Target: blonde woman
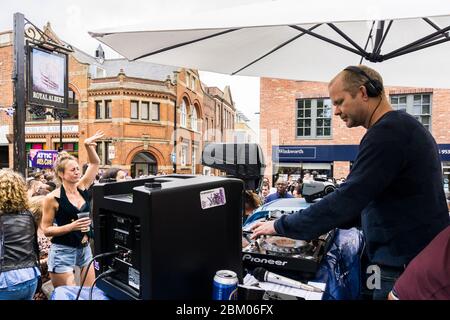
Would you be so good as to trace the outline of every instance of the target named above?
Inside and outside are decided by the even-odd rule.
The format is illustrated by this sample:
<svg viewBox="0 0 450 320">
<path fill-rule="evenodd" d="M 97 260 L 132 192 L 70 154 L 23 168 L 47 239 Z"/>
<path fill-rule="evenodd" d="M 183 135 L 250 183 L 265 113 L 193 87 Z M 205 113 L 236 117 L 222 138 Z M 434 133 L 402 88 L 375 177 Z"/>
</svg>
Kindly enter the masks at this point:
<svg viewBox="0 0 450 320">
<path fill-rule="evenodd" d="M 85 285 L 90 287 L 96 277 L 93 268 L 86 270 L 88 264 L 92 257 L 92 253 L 89 244 L 89 229 L 91 222 L 90 217 L 78 218 L 78 213 L 90 213 L 90 200 L 87 190 L 93 183 L 99 168 L 100 161 L 95 149 L 96 141 L 104 136 L 103 132 L 99 131 L 94 136 L 85 139 L 84 143 L 88 157 L 89 165 L 85 173 L 82 177 L 77 159 L 65 152 L 60 153 L 55 165 L 55 175 L 61 181 L 61 186 L 46 196 L 43 205 L 42 228 L 46 237 L 52 237 L 48 260 L 48 270 L 54 287 L 65 285 L 75 285 L 74 269 L 77 265 L 81 270 L 81 278 L 87 273 Z"/>
<path fill-rule="evenodd" d="M 31 300 L 36 290 L 40 273 L 37 263 L 36 240 L 36 234 L 35 223 L 32 215 L 28 210 L 28 200 L 26 184 L 22 176 L 9 169 L 2 169 L 0 172 L 0 300 Z"/>
</svg>

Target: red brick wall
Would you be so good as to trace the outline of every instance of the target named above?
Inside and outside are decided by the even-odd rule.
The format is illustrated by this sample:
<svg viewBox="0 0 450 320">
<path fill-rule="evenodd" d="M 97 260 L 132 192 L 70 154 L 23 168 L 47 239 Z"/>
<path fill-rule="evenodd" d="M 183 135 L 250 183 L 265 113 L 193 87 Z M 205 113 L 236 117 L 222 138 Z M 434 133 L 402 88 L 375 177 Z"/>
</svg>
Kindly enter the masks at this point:
<svg viewBox="0 0 450 320">
<path fill-rule="evenodd" d="M 11 107 L 13 102 L 13 83 L 11 77 L 13 70 L 13 47 L 9 43 L 4 45 L 0 45 L 0 107 Z M 4 112 L 0 110 L 0 125 L 9 125 L 10 134 L 12 132 L 12 123 L 13 118 L 9 116 Z M 12 169 L 13 165 L 13 145 L 9 143 L 9 165 Z"/>
</svg>

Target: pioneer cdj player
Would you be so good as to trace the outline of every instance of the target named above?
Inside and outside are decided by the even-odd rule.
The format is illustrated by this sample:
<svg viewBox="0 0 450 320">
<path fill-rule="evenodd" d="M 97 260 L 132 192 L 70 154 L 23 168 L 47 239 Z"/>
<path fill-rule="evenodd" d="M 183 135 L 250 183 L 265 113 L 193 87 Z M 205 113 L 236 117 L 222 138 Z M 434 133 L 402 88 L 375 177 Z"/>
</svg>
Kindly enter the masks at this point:
<svg viewBox="0 0 450 320">
<path fill-rule="evenodd" d="M 251 227 L 257 222 L 277 219 L 282 215 L 294 213 L 309 206 L 304 199 L 292 198 L 282 198 L 261 207 L 254 215 L 261 217 L 245 225 L 243 229 L 244 237 L 248 240 L 249 244 L 243 248 L 243 267 L 250 271 L 257 267 L 263 267 L 275 273 L 281 273 L 299 279 L 313 279 L 321 263 L 325 256 L 329 246 L 333 240 L 334 230 L 331 231 L 311 241 L 298 240 L 276 235 L 270 236 L 262 236 L 255 240 L 250 240 Z"/>
</svg>

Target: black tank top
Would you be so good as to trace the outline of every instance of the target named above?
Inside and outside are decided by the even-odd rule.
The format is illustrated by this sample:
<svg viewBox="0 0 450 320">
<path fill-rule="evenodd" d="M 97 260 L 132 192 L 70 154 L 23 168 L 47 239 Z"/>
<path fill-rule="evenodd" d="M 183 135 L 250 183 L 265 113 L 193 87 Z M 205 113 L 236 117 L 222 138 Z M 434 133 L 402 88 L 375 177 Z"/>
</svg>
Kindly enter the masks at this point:
<svg viewBox="0 0 450 320">
<path fill-rule="evenodd" d="M 85 204 L 79 209 L 72 204 L 67 197 L 64 187 L 61 184 L 60 198 L 54 198 L 59 202 L 59 207 L 57 211 L 55 216 L 55 220 L 58 226 L 62 226 L 70 223 L 78 219 L 77 214 L 81 212 L 89 212 L 90 210 L 89 196 L 87 190 L 80 190 L 78 187 L 77 189 L 85 201 Z M 82 238 L 86 234 L 79 231 L 72 231 L 68 233 L 60 236 L 54 236 L 51 240 L 52 243 L 60 244 L 69 246 L 74 247 L 80 247 Z"/>
</svg>

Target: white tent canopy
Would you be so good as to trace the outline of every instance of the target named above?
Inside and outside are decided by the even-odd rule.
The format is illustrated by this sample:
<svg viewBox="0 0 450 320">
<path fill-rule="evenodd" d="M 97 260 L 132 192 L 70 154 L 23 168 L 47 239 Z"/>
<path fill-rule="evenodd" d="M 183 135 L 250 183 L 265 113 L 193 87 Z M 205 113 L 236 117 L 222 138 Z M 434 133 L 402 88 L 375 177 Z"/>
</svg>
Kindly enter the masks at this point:
<svg viewBox="0 0 450 320">
<path fill-rule="evenodd" d="M 375 68 L 384 76 L 385 84 L 394 85 L 429 87 L 450 87 L 450 0 L 427 0 L 391 1 L 381 0 L 365 6 L 360 0 L 333 1 L 327 0 L 306 1 L 277 0 L 225 9 L 215 12 L 202 13 L 197 16 L 179 17 L 171 13 L 160 14 L 161 18 L 139 26 L 131 26 L 97 31 L 90 34 L 130 60 L 140 59 L 155 63 L 180 66 L 219 73 L 301 80 L 326 81 L 346 66 L 358 64 L 363 56 L 363 63 Z"/>
</svg>

